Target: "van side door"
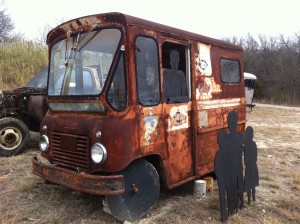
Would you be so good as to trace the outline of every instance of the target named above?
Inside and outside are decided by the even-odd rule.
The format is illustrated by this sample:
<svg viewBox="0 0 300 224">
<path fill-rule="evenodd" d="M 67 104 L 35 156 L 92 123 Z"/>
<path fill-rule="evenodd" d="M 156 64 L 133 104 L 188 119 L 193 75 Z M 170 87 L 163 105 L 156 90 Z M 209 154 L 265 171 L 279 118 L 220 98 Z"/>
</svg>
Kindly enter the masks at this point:
<svg viewBox="0 0 300 224">
<path fill-rule="evenodd" d="M 193 152 L 191 118 L 192 117 L 191 86 L 190 57 L 189 43 L 180 42 L 168 39 L 167 41 L 163 42 L 161 50 L 162 50 L 163 90 L 163 109 L 166 134 L 166 145 L 168 154 L 168 158 L 165 162 L 167 165 L 168 186 L 171 188 L 188 181 L 194 176 L 193 167 Z"/>
</svg>

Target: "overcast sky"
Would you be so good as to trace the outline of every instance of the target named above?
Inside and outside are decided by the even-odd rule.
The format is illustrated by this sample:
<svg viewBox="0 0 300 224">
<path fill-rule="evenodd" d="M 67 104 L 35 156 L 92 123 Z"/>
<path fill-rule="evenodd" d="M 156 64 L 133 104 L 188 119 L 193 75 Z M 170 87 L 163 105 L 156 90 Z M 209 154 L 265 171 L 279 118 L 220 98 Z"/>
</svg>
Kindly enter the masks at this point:
<svg viewBox="0 0 300 224">
<path fill-rule="evenodd" d="M 287 0 L 283 1 L 275 0 L 171 0 L 150 0 L 146 1 L 140 0 L 5 0 L 6 9 L 16 27 L 15 32 L 23 34 L 25 38 L 33 40 L 41 37 L 41 33 L 47 25 L 53 27 L 57 26 L 60 22 L 87 15 L 109 12 L 120 12 L 167 25 L 219 39 L 225 37 L 230 37 L 235 36 L 239 37 L 247 35 L 249 33 L 254 36 L 261 34 L 268 36 L 277 36 L 282 33 L 285 37 L 292 36 L 297 32 L 300 33 L 300 0 Z"/>
</svg>

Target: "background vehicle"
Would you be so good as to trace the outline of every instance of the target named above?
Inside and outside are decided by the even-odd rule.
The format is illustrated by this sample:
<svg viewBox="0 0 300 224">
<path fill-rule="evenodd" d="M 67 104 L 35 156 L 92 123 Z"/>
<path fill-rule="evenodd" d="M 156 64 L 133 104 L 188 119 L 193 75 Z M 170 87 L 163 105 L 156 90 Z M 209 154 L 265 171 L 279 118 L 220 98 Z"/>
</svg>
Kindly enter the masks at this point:
<svg viewBox="0 0 300 224">
<path fill-rule="evenodd" d="M 43 68 L 31 79 L 25 87 L 10 90 L 0 91 L 0 156 L 10 156 L 18 154 L 24 150 L 30 138 L 30 131 L 38 132 L 40 123 L 41 120 L 47 111 L 47 106 L 45 98 L 46 90 L 47 86 L 48 68 Z"/>
<path fill-rule="evenodd" d="M 247 107 L 250 107 L 251 111 L 254 106 L 253 102 L 254 91 L 255 85 L 255 80 L 258 78 L 253 74 L 244 72 L 245 88 L 245 93 L 246 103 Z"/>
</svg>

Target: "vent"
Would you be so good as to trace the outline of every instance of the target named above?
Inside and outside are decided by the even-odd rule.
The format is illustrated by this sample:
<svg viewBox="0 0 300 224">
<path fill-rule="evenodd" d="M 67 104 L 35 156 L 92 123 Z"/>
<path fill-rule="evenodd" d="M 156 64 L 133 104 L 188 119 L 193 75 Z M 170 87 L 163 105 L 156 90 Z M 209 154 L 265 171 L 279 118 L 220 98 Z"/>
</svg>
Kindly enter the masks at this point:
<svg viewBox="0 0 300 224">
<path fill-rule="evenodd" d="M 89 146 L 88 136 L 83 136 L 67 134 L 63 133 L 56 133 L 56 132 L 52 134 L 52 138 L 51 140 L 53 153 L 52 155 L 53 159 L 53 163 L 54 163 L 61 167 L 67 168 L 78 171 L 88 171 L 89 165 L 89 155 L 88 151 L 90 147 Z"/>
</svg>

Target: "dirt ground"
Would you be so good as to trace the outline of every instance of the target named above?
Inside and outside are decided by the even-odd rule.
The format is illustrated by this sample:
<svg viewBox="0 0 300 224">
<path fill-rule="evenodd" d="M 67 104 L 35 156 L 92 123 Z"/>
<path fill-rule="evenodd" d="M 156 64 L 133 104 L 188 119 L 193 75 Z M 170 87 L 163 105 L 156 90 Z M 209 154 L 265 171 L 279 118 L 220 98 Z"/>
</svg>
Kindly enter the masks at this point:
<svg viewBox="0 0 300 224">
<path fill-rule="evenodd" d="M 257 105 L 252 112 L 247 112 L 248 126 L 252 126 L 254 130 L 254 140 L 257 144 L 258 150 L 258 165 L 260 180 L 260 184 L 256 189 L 257 200 L 249 206 L 246 202 L 244 209 L 238 211 L 238 213 L 230 217 L 228 223 L 265 223 L 269 224 L 284 223 L 300 223 L 300 108 L 284 108 L 266 107 L 262 105 Z M 31 169 L 31 157 L 39 153 L 37 147 L 38 134 L 33 134 L 29 149 L 21 155 L 8 158 L 0 158 L 0 223 L 30 223 L 34 224 L 41 223 L 76 223 L 80 224 L 99 223 L 120 223 L 110 215 L 102 211 L 101 197 L 84 194 L 59 186 L 47 184 L 41 179 L 33 175 Z M 193 183 L 184 186 L 171 191 L 162 191 L 158 204 L 145 217 L 134 223 L 139 224 L 162 223 L 169 224 L 180 223 L 221 223 L 217 184 L 214 182 L 214 191 L 199 199 L 193 196 Z"/>
</svg>

